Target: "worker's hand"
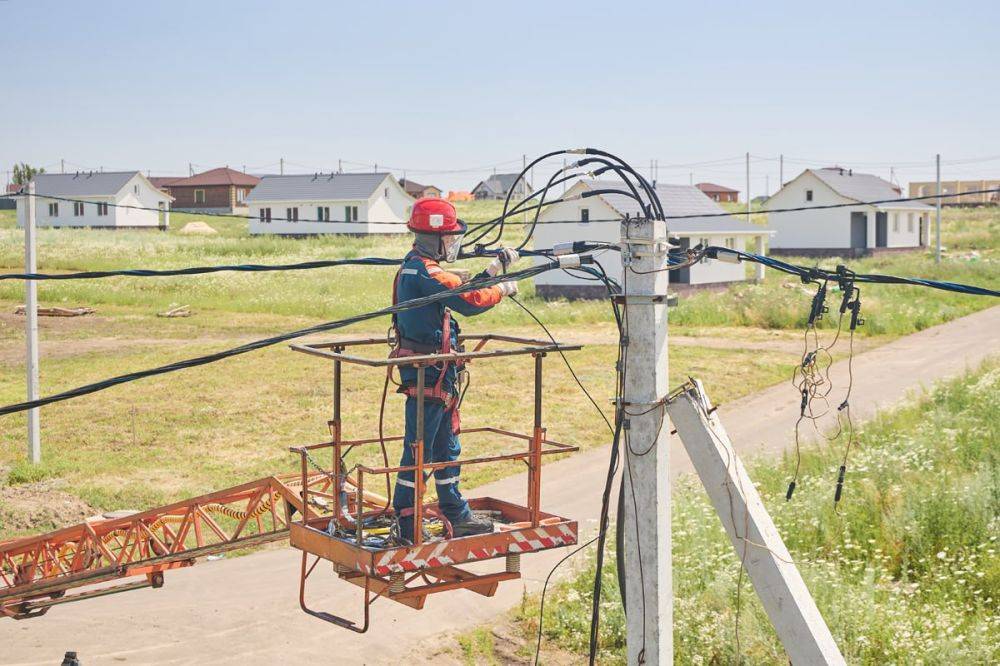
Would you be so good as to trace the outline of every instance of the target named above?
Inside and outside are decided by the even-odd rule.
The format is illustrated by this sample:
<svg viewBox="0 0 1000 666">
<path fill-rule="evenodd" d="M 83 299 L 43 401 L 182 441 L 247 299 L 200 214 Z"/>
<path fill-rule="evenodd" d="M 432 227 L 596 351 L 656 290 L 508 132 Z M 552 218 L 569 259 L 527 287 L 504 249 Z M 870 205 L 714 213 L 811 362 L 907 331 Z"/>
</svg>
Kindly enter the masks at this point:
<svg viewBox="0 0 1000 666">
<path fill-rule="evenodd" d="M 507 281 L 505 282 L 501 282 L 498 286 L 502 292 L 503 296 L 512 296 L 518 294 L 518 286 L 516 281 Z"/>
<path fill-rule="evenodd" d="M 495 276 L 502 272 L 506 272 L 512 264 L 519 260 L 520 256 L 517 250 L 510 248 L 505 248 L 501 247 L 498 252 L 497 256 L 493 260 L 485 271 L 491 276 Z"/>
</svg>

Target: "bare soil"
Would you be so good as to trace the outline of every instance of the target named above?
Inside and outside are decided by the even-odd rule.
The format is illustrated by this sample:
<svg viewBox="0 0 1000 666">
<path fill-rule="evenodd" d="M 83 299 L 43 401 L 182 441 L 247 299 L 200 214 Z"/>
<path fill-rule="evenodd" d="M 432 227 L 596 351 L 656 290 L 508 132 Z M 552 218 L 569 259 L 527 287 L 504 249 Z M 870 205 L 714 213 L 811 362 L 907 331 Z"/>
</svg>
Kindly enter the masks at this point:
<svg viewBox="0 0 1000 666">
<path fill-rule="evenodd" d="M 82 500 L 61 489 L 66 483 L 54 479 L 34 483 L 15 485 L 0 485 L 0 533 L 8 535 L 54 528 L 78 523 L 99 512 Z"/>
</svg>

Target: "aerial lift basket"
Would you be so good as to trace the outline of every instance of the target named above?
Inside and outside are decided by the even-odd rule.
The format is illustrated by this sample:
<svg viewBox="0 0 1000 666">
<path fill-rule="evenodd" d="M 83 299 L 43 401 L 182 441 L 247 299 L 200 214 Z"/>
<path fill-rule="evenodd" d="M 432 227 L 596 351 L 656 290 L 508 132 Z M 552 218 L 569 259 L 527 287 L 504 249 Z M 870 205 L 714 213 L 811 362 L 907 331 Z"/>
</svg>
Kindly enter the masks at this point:
<svg viewBox="0 0 1000 666">
<path fill-rule="evenodd" d="M 301 457 L 303 512 L 289 524 L 291 545 L 301 550 L 300 605 L 306 613 L 361 634 L 368 629 L 371 603 L 383 597 L 420 610 L 429 594 L 461 589 L 492 597 L 500 582 L 520 578 L 520 555 L 577 543 L 577 522 L 541 511 L 541 456 L 577 451 L 577 447 L 547 440 L 542 422 L 542 362 L 547 353 L 579 350 L 580 346 L 509 336 L 489 334 L 460 336 L 460 346 L 472 347 L 470 351 L 391 358 L 371 358 L 346 352 L 373 345 L 384 346 L 392 340 L 372 338 L 290 346 L 295 350 L 333 361 L 333 418 L 329 423 L 333 441 L 290 449 Z M 480 433 L 506 438 L 528 448 L 522 450 L 443 463 L 424 463 L 422 439 L 413 443 L 415 465 L 374 467 L 360 464 L 348 471 L 343 461 L 344 453 L 356 447 L 403 441 L 401 436 L 345 440 L 341 412 L 342 372 L 345 363 L 391 371 L 403 365 L 417 368 L 417 433 L 421 436 L 426 368 L 444 363 L 466 363 L 528 354 L 534 358 L 534 423 L 530 435 L 493 427 L 462 428 L 463 439 Z M 490 513 L 500 528 L 492 533 L 454 538 L 428 536 L 424 529 L 426 517 L 440 515 L 434 503 L 425 503 L 427 477 L 438 468 L 484 464 L 517 460 L 527 463 L 528 474 L 525 506 L 487 496 L 468 500 L 473 511 Z M 384 541 L 373 545 L 365 526 L 375 519 L 394 516 L 388 498 L 381 499 L 365 489 L 373 477 L 383 477 L 388 487 L 390 476 L 411 469 L 415 477 L 414 530 L 407 543 Z M 364 589 L 363 619 L 359 622 L 308 607 L 305 600 L 306 581 L 320 560 L 330 560 L 337 576 Z M 504 569 L 494 573 L 472 572 L 457 565 L 504 557 Z M 329 469 L 312 470 L 318 458 L 331 461 Z M 315 510 L 317 506 L 332 507 L 332 512 Z M 347 481 L 350 492 L 337 492 Z M 494 349 L 484 349 L 492 341 Z"/>
</svg>

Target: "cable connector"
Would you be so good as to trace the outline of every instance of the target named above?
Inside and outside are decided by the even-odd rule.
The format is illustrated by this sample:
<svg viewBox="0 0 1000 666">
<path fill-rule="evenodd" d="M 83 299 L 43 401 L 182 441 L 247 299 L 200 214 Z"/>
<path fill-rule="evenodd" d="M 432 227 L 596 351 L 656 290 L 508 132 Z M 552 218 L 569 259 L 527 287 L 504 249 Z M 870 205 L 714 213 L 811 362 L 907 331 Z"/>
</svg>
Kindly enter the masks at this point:
<svg viewBox="0 0 1000 666">
<path fill-rule="evenodd" d="M 586 241 L 573 241 L 569 242 L 565 242 L 557 243 L 552 246 L 552 255 L 557 256 L 582 253 L 590 249 L 590 244 Z"/>
<path fill-rule="evenodd" d="M 712 255 L 706 255 L 721 261 L 733 264 L 738 264 L 742 262 L 742 257 L 736 252 L 730 249 L 718 248 L 713 248 Z"/>
<path fill-rule="evenodd" d="M 587 154 L 587 148 L 575 148 L 571 149 L 567 149 L 565 152 L 568 154 Z"/>
<path fill-rule="evenodd" d="M 569 268 L 578 268 L 581 264 L 581 256 L 578 254 L 569 254 L 558 256 L 558 263 L 559 267 L 564 269 Z"/>
</svg>

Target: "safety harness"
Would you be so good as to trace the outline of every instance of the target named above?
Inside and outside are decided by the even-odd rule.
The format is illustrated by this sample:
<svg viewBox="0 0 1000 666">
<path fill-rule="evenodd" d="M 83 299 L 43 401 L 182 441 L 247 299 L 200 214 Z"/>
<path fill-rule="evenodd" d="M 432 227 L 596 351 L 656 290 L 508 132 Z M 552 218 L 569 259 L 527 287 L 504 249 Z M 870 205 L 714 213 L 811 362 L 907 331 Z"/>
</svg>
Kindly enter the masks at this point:
<svg viewBox="0 0 1000 666">
<path fill-rule="evenodd" d="M 452 324 L 451 311 L 445 307 L 442 322 L 441 344 L 439 346 L 429 345 L 403 337 L 399 331 L 396 313 L 392 314 L 392 326 L 394 345 L 389 354 L 389 358 L 401 358 L 434 354 L 446 355 L 452 353 L 451 338 Z M 446 411 L 450 411 L 453 433 L 458 434 L 461 428 L 460 409 L 460 392 L 456 385 L 451 392 L 445 390 L 443 384 L 444 378 L 450 366 L 454 365 L 459 372 L 464 371 L 464 361 L 443 360 L 435 366 L 439 369 L 438 379 L 433 386 L 424 388 L 424 398 L 439 401 L 445 405 Z M 398 286 L 403 270 L 402 265 L 394 277 L 392 296 L 392 305 L 398 304 Z M 400 385 L 397 392 L 413 398 L 418 394 L 416 386 Z M 387 367 L 387 380 L 391 380 L 392 366 Z"/>
</svg>

